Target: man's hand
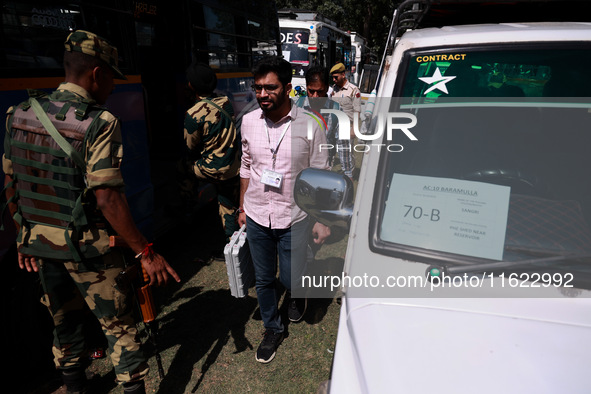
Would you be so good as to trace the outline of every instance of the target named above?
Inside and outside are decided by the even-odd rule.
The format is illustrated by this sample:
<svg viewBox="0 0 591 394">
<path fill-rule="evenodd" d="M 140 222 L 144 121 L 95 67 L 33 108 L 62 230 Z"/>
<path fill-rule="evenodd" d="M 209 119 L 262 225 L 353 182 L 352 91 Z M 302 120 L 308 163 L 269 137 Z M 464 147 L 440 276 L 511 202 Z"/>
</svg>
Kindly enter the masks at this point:
<svg viewBox="0 0 591 394">
<path fill-rule="evenodd" d="M 25 269 L 29 272 L 38 272 L 38 266 L 35 257 L 18 252 L 18 262 L 19 266 L 21 269 Z"/>
<path fill-rule="evenodd" d="M 239 212 L 238 215 L 238 220 L 237 218 L 238 225 L 240 228 L 244 225 L 246 224 L 246 214 L 243 212 Z"/>
<path fill-rule="evenodd" d="M 143 268 L 146 272 L 150 279 L 150 285 L 157 286 L 165 285 L 168 283 L 169 275 L 173 277 L 177 282 L 180 282 L 180 278 L 176 272 L 161 255 L 154 253 L 146 253 L 148 254 L 142 255 L 141 262 Z"/>
<path fill-rule="evenodd" d="M 331 234 L 331 232 L 330 228 L 319 222 L 316 222 L 312 230 L 312 233 L 314 238 L 314 242 L 317 244 L 322 245 L 325 241 Z"/>
<path fill-rule="evenodd" d="M 135 253 L 142 253 L 141 263 L 149 277 L 151 285 L 161 285 L 167 283 L 170 275 L 178 282 L 180 282 L 179 276 L 163 257 L 147 248 L 148 242 L 138 229 L 133 221 L 125 196 L 116 189 L 107 187 L 95 189 L 95 194 L 97 201 L 97 206 L 102 212 L 104 216 L 118 234 Z"/>
</svg>

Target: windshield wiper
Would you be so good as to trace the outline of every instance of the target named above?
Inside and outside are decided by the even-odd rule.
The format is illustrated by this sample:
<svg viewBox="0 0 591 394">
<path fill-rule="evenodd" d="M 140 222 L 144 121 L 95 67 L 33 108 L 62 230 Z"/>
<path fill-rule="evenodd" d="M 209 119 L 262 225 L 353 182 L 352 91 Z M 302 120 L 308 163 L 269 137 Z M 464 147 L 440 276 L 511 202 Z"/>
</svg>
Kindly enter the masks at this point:
<svg viewBox="0 0 591 394">
<path fill-rule="evenodd" d="M 504 261 L 469 265 L 465 266 L 446 267 L 444 270 L 447 274 L 452 274 L 472 272 L 476 272 L 486 270 L 492 270 L 506 268 L 519 268 L 530 265 L 534 265 L 540 263 L 556 262 L 573 259 L 591 258 L 591 254 L 567 254 L 563 255 L 557 255 L 546 257 L 512 261 Z"/>
</svg>

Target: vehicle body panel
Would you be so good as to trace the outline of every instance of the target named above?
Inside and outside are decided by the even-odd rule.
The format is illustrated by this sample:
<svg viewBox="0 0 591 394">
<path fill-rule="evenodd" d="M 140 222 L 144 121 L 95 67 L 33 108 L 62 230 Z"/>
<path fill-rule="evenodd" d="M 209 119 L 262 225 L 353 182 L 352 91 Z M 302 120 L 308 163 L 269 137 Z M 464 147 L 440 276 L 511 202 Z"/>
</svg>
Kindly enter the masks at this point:
<svg viewBox="0 0 591 394">
<path fill-rule="evenodd" d="M 357 287 L 353 281 L 343 288 L 342 307 L 330 388 L 331 393 L 425 392 L 458 393 L 587 392 L 586 371 L 591 365 L 588 355 L 590 350 L 591 328 L 589 290 L 556 287 L 540 289 L 500 287 L 498 281 L 483 274 L 478 288 L 462 288 L 461 292 L 434 290 L 430 282 L 412 289 L 393 289 L 381 283 L 373 288 L 360 280 Z M 591 23 L 526 23 L 432 28 L 407 32 L 397 44 L 386 65 L 374 113 L 389 112 L 390 100 L 398 82 L 398 69 L 406 51 L 425 48 L 447 48 L 497 44 L 508 47 L 515 43 L 576 42 L 591 41 Z M 376 183 L 380 164 L 380 153 L 369 151 L 364 154 L 358 187 L 353 212 L 343 274 L 351 278 L 369 278 L 373 276 L 426 277 L 431 264 L 379 254 L 371 248 L 373 234 L 370 229 L 374 211 Z"/>
</svg>

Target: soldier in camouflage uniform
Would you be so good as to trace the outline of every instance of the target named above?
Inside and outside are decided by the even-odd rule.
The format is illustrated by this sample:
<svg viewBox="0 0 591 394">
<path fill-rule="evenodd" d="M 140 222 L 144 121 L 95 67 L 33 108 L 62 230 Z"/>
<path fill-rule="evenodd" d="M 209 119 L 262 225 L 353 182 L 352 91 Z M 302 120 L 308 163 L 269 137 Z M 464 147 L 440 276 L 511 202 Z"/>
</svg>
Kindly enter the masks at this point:
<svg viewBox="0 0 591 394">
<path fill-rule="evenodd" d="M 149 370 L 137 336 L 137 331 L 132 311 L 132 297 L 117 286 L 115 279 L 124 266 L 122 253 L 109 249 L 109 235 L 118 233 L 138 256 L 153 285 L 165 284 L 171 275 L 178 282 L 179 277 L 162 256 L 153 252 L 148 242 L 134 224 L 122 188 L 124 184 L 119 166 L 123 157 L 120 121 L 103 106 L 114 86 L 114 78 L 125 79 L 117 66 L 117 50 L 103 39 L 90 32 L 76 31 L 69 35 L 65 43 L 64 64 L 66 74 L 65 81 L 51 95 L 39 94 L 8 110 L 3 162 L 8 206 L 18 227 L 17 245 L 19 267 L 39 273 L 45 294 L 42 301 L 49 309 L 55 325 L 53 350 L 56 367 L 60 370 L 68 392 L 84 392 L 86 379 L 84 371 L 85 340 L 82 331 L 85 301 L 97 318 L 106 336 L 117 379 L 127 393 L 145 393 L 143 379 Z"/>
<path fill-rule="evenodd" d="M 196 96 L 195 104 L 187 111 L 184 124 L 184 135 L 189 154 L 189 164 L 192 171 L 198 179 L 213 183 L 216 187 L 218 197 L 219 213 L 223 226 L 227 243 L 230 237 L 238 228 L 236 217 L 239 195 L 239 173 L 241 148 L 240 135 L 235 125 L 233 107 L 228 97 L 214 94 L 217 83 L 215 72 L 206 64 L 194 63 L 187 69 L 187 77 L 190 89 Z"/>
</svg>

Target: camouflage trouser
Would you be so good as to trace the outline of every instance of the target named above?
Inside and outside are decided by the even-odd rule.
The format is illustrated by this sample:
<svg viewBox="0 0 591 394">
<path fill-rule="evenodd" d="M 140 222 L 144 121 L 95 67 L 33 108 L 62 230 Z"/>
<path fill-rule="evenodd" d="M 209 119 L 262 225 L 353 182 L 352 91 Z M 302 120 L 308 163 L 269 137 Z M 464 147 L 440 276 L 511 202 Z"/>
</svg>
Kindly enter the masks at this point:
<svg viewBox="0 0 591 394">
<path fill-rule="evenodd" d="M 226 239 L 226 243 L 228 242 L 232 234 L 239 229 L 237 221 L 236 213 L 239 203 L 239 177 L 234 177 L 234 178 L 224 181 L 215 184 L 218 198 L 219 215 L 221 219 Z"/>
<path fill-rule="evenodd" d="M 239 204 L 240 182 L 240 177 L 236 176 L 226 180 L 220 181 L 209 178 L 200 177 L 195 173 L 197 180 L 208 182 L 215 186 L 217 195 L 219 215 L 223 226 L 225 237 L 225 243 L 227 243 L 233 233 L 239 229 L 237 221 L 237 211 Z"/>
<path fill-rule="evenodd" d="M 87 352 L 83 331 L 85 308 L 85 302 L 99 321 L 107 340 L 110 356 L 115 370 L 117 381 L 121 383 L 142 378 L 149 372 L 146 360 L 137 337 L 137 330 L 132 311 L 133 294 L 123 294 L 116 285 L 115 278 L 124 267 L 123 256 L 118 252 L 114 251 L 106 255 L 81 262 L 47 259 L 41 259 L 39 273 L 45 294 L 41 302 L 49 308 L 55 326 L 53 347 L 54 361 L 57 369 L 68 369 L 82 366 Z"/>
</svg>

